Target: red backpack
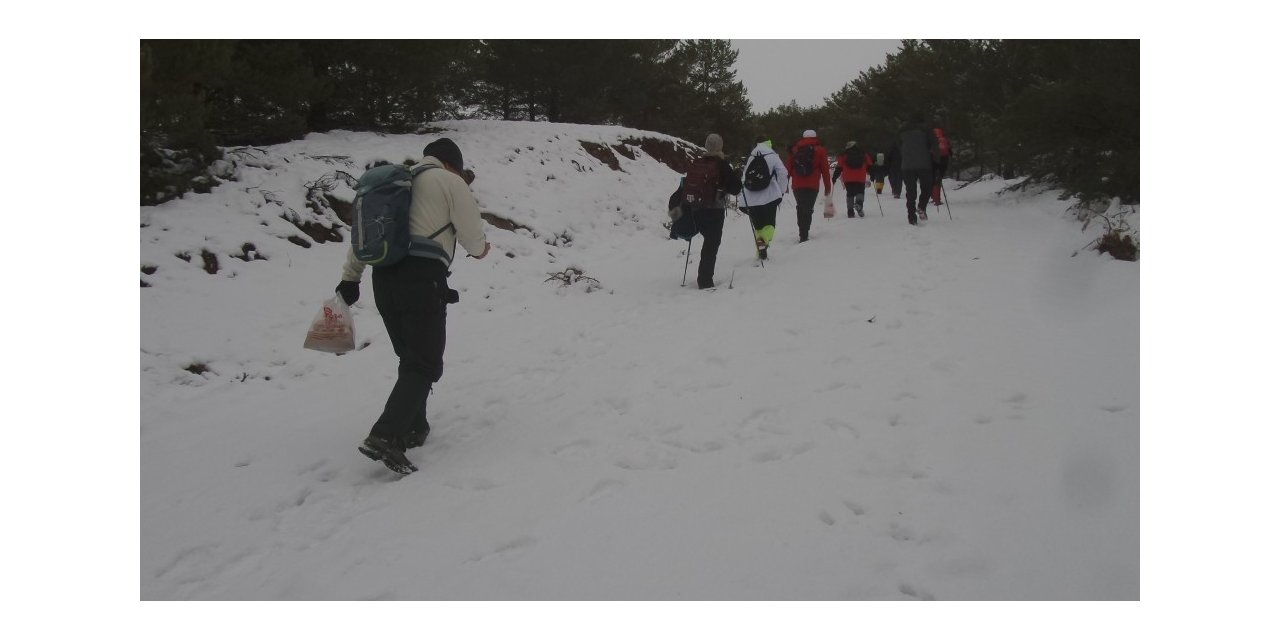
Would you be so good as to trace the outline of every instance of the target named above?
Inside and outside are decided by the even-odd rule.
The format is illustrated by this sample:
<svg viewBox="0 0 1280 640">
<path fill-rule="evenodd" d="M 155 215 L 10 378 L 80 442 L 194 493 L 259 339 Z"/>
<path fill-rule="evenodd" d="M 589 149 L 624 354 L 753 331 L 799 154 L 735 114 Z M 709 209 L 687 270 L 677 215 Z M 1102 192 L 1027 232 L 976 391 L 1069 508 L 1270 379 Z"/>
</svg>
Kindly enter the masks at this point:
<svg viewBox="0 0 1280 640">
<path fill-rule="evenodd" d="M 941 128 L 935 128 L 934 132 L 937 138 L 938 142 L 939 155 L 944 157 L 949 156 L 951 152 L 949 140 L 945 135 Z"/>
<path fill-rule="evenodd" d="M 720 177 L 720 167 L 715 157 L 704 157 L 696 160 L 691 164 L 687 172 L 684 185 L 685 201 L 693 210 L 719 208 L 723 206 L 718 197 Z"/>
</svg>

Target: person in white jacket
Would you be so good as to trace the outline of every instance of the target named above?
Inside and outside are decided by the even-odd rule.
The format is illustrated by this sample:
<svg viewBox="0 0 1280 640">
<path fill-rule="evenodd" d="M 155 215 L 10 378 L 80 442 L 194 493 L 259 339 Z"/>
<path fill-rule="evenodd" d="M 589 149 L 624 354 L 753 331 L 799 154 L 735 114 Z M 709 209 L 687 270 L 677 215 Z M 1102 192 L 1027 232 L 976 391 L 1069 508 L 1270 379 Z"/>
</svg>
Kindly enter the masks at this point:
<svg viewBox="0 0 1280 640">
<path fill-rule="evenodd" d="M 787 193 L 790 182 L 790 177 L 785 165 L 776 153 L 772 149 L 771 141 L 765 136 L 761 135 L 756 138 L 757 145 L 745 162 L 743 173 L 744 186 L 740 204 L 748 213 L 754 229 L 759 259 L 767 259 L 767 249 L 773 238 L 776 224 L 777 211 L 783 196 Z M 752 177 L 752 162 L 757 157 L 763 157 L 767 168 L 768 180 L 762 188 L 753 190 L 746 186 Z M 764 179 L 756 176 L 757 181 Z"/>
<path fill-rule="evenodd" d="M 446 327 L 446 305 L 458 300 L 457 293 L 448 286 L 447 278 L 458 243 L 474 258 L 484 258 L 490 250 L 480 212 L 465 177 L 462 154 L 457 145 L 446 137 L 427 144 L 421 164 L 428 168 L 413 178 L 409 218 L 411 241 L 408 256 L 391 265 L 373 267 L 373 290 L 375 303 L 399 361 L 397 378 L 382 412 L 358 450 L 397 473 L 408 474 L 418 469 L 406 458 L 404 450 L 423 445 L 430 429 L 426 416 L 427 399 L 434 383 L 442 377 Z M 359 283 L 365 266 L 349 250 L 337 291 L 349 305 L 359 299 Z"/>
</svg>

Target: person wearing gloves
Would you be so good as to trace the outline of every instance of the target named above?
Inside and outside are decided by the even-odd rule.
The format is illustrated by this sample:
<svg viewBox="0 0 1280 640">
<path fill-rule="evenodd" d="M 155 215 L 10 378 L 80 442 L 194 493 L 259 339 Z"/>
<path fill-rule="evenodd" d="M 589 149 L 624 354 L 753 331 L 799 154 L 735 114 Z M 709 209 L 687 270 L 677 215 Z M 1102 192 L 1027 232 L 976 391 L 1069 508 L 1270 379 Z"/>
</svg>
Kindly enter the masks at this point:
<svg viewBox="0 0 1280 640">
<path fill-rule="evenodd" d="M 871 157 L 862 150 L 855 141 L 851 141 L 846 144 L 845 149 L 837 158 L 837 167 L 833 175 L 833 180 L 839 180 L 843 173 L 843 185 L 846 192 L 847 214 L 849 218 L 860 217 L 865 217 L 863 206 L 865 195 L 865 189 Z"/>
<path fill-rule="evenodd" d="M 762 134 L 755 139 L 757 145 L 747 159 L 744 166 L 741 204 L 748 214 L 754 229 L 758 256 L 762 260 L 767 259 L 767 249 L 773 238 L 775 231 L 777 210 L 788 188 L 790 177 L 785 164 L 773 150 L 771 141 Z M 750 186 L 764 186 L 753 190 Z"/>
<path fill-rule="evenodd" d="M 819 181 L 823 188 L 824 196 L 830 196 L 831 186 L 831 174 L 827 152 L 818 139 L 815 130 L 805 130 L 801 139 L 793 145 L 786 166 L 791 179 L 791 186 L 795 194 L 800 242 L 808 242 L 814 206 L 817 202 Z"/>
<path fill-rule="evenodd" d="M 358 449 L 361 453 L 398 473 L 405 474 L 418 470 L 404 455 L 407 449 L 423 445 L 429 431 L 425 405 L 433 384 L 442 377 L 446 329 L 446 305 L 459 299 L 446 282 L 458 243 L 474 258 L 484 258 L 490 251 L 479 209 L 468 183 L 461 150 L 449 138 L 440 138 L 425 146 L 421 166 L 428 167 L 413 178 L 409 216 L 412 243 L 408 255 L 392 265 L 372 267 L 374 299 L 399 362 L 397 378 L 381 414 Z M 365 266 L 350 249 L 336 290 L 349 306 L 360 297 L 359 283 Z"/>
</svg>

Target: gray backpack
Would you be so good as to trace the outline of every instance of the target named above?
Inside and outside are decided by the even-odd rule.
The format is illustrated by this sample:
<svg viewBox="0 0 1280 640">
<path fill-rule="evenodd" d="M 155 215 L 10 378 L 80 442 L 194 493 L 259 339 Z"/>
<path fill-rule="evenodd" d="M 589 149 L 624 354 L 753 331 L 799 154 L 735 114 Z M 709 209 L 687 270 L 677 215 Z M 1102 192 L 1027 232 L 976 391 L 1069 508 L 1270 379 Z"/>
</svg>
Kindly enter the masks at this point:
<svg viewBox="0 0 1280 640">
<path fill-rule="evenodd" d="M 388 266 L 396 263 L 408 255 L 411 242 L 409 224 L 412 180 L 421 172 L 434 167 L 420 164 L 411 168 L 403 165 L 387 164 L 367 170 L 359 179 L 355 188 L 356 196 L 353 205 L 353 218 L 351 234 L 352 250 L 357 260 L 370 266 Z"/>
</svg>

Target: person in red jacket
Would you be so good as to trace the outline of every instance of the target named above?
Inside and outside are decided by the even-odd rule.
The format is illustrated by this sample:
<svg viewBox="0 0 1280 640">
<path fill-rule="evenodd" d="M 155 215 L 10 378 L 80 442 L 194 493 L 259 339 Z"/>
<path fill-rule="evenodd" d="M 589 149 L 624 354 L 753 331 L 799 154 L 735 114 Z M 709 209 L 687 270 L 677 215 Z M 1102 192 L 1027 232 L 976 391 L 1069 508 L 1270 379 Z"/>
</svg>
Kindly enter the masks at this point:
<svg viewBox="0 0 1280 640">
<path fill-rule="evenodd" d="M 868 171 L 872 161 L 870 155 L 864 152 L 856 141 L 851 141 L 846 144 L 844 152 L 837 156 L 837 166 L 833 175 L 833 180 L 838 180 L 843 176 L 843 183 L 846 193 L 847 213 L 849 218 L 860 217 L 866 217 L 863 208 Z"/>
<path fill-rule="evenodd" d="M 932 198 L 934 205 L 941 205 L 941 182 L 946 173 L 951 155 L 950 141 L 940 127 L 934 127 L 933 132 L 938 141 L 938 150 L 933 156 L 933 175 Z"/>
<path fill-rule="evenodd" d="M 818 139 L 815 130 L 806 130 L 802 138 L 791 147 L 791 152 L 787 160 L 787 169 L 791 177 L 791 182 L 797 205 L 797 218 L 801 243 L 808 240 L 814 206 L 817 200 L 819 182 L 821 182 L 825 196 L 829 196 L 831 191 L 831 174 L 827 152 Z"/>
</svg>

